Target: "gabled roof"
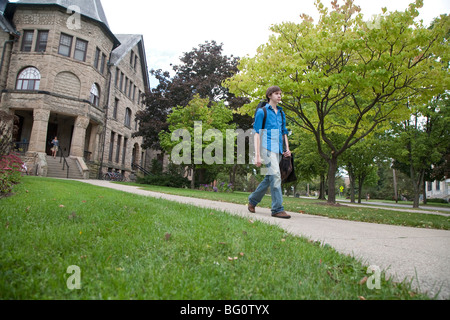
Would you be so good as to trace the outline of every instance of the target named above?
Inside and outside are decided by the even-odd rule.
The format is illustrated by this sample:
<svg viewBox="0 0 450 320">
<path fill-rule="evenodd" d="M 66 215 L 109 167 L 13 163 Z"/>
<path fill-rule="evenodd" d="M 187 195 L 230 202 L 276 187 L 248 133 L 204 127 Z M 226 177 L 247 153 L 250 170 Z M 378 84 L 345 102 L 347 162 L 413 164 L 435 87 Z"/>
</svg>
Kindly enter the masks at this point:
<svg viewBox="0 0 450 320">
<path fill-rule="evenodd" d="M 80 8 L 80 13 L 85 16 L 93 19 L 103 23 L 109 28 L 109 25 L 100 0 L 20 0 L 15 3 L 26 4 L 35 4 L 46 5 L 55 4 L 63 7 L 68 8 L 72 6 L 76 6 Z"/>
<path fill-rule="evenodd" d="M 139 54 L 141 61 L 142 73 L 144 78 L 144 82 L 146 89 L 150 88 L 149 76 L 147 66 L 146 56 L 143 36 L 138 34 L 115 34 L 121 44 L 121 45 L 112 51 L 110 63 L 116 67 L 132 49 L 136 46 L 138 46 Z"/>
<path fill-rule="evenodd" d="M 67 9 L 72 9 L 78 7 L 81 15 L 98 22 L 112 39 L 114 43 L 114 49 L 120 44 L 119 41 L 111 31 L 102 5 L 100 0 L 19 0 L 16 2 L 11 2 L 7 5 L 14 11 L 19 6 L 24 6 L 28 5 L 33 6 L 58 6 Z"/>
<path fill-rule="evenodd" d="M 12 24 L 10 22 L 4 15 L 5 10 L 7 5 L 8 5 L 8 1 L 6 0 L 0 0 L 0 30 L 1 30 L 14 36 L 17 37 L 19 34 Z"/>
<path fill-rule="evenodd" d="M 8 0 L 0 0 L 0 15 L 3 15 L 4 13 L 4 11 L 8 3 Z"/>
<path fill-rule="evenodd" d="M 0 29 L 12 35 L 18 36 L 18 33 L 8 20 L 2 15 L 4 14 L 0 14 Z"/>
<path fill-rule="evenodd" d="M 120 34 L 116 35 L 111 32 L 107 19 L 100 0 L 19 0 L 16 2 L 10 2 L 8 5 L 11 17 L 18 6 L 59 6 L 67 9 L 72 6 L 76 6 L 80 8 L 80 14 L 98 22 L 112 38 L 114 43 L 114 47 L 111 55 L 110 64 L 117 66 L 130 51 L 136 46 L 138 46 L 139 54 L 141 60 L 142 72 L 144 79 L 144 83 L 147 89 L 151 88 L 147 66 L 146 56 L 143 35 L 127 34 Z M 0 27 L 3 28 L 2 22 L 0 19 Z M 10 25 L 5 24 L 5 27 L 9 29 Z M 14 30 L 11 25 L 12 30 Z"/>
</svg>

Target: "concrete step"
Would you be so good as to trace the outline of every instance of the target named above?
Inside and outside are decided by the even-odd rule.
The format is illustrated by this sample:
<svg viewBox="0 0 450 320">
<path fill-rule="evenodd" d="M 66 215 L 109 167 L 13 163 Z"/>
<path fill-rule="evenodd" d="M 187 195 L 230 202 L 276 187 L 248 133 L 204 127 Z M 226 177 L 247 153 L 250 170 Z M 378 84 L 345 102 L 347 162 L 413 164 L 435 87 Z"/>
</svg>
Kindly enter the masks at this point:
<svg viewBox="0 0 450 320">
<path fill-rule="evenodd" d="M 57 178 L 67 178 L 67 166 L 64 171 L 63 169 L 62 171 L 63 165 L 60 158 L 53 159 L 51 156 L 47 156 L 47 161 L 48 169 L 47 176 Z M 79 170 L 75 159 L 65 158 L 69 166 L 69 179 L 83 179 L 83 177 Z"/>
</svg>

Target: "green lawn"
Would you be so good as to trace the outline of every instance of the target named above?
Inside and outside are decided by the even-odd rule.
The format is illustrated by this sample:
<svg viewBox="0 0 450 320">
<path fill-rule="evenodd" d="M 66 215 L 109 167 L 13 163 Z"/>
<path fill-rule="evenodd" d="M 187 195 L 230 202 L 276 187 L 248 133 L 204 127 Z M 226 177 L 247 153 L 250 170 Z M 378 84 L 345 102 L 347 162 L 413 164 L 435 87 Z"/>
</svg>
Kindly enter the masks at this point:
<svg viewBox="0 0 450 320">
<path fill-rule="evenodd" d="M 450 216 L 445 216 L 419 213 L 415 212 L 404 212 L 388 210 L 382 207 L 378 209 L 359 207 L 352 207 L 341 204 L 337 206 L 332 206 L 326 205 L 326 201 L 320 201 L 316 199 L 295 198 L 291 197 L 284 197 L 284 206 L 286 211 L 323 216 L 332 218 L 365 222 L 426 228 L 450 230 Z M 124 183 L 138 186 L 146 190 L 183 196 L 200 198 L 241 204 L 247 205 L 249 193 L 242 192 L 226 193 L 221 193 L 204 191 L 187 189 L 181 189 L 155 186 L 143 185 L 131 183 Z M 270 196 L 265 196 L 259 206 L 269 208 L 271 207 L 271 200 Z"/>
<path fill-rule="evenodd" d="M 280 228 L 215 211 L 91 186 L 80 182 L 31 177 L 24 177 L 22 184 L 15 186 L 15 195 L 0 200 L 0 299 L 187 299 L 192 300 L 219 299 L 243 300 L 252 299 L 361 299 L 428 299 L 423 295 L 413 293 L 407 283 L 397 284 L 382 277 L 381 290 L 370 290 L 361 280 L 368 276 L 367 268 L 351 257 L 342 255 L 329 247 L 287 234 Z M 68 266 L 79 266 L 81 273 L 81 290 L 68 290 Z"/>
</svg>

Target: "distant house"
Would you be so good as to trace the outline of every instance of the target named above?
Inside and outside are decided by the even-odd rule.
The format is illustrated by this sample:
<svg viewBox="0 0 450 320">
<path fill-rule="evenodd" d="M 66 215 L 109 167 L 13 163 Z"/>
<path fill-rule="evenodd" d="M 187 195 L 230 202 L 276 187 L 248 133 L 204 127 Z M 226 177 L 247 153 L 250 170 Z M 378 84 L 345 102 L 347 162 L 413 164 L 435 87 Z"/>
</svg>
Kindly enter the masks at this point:
<svg viewBox="0 0 450 320">
<path fill-rule="evenodd" d="M 146 150 L 141 150 L 142 138 L 132 136 L 140 124 L 135 120 L 136 113 L 144 108 L 142 96 L 150 87 L 143 35 L 127 34 L 112 34 L 100 0 L 22 0 L 12 3 L 0 0 L 0 54 L 1 52 L 0 87 L 1 93 L 0 108 L 19 117 L 19 132 L 12 138 L 16 146 L 26 154 L 27 166 L 39 169 L 41 175 L 47 176 L 46 159 L 50 152 L 52 139 L 57 136 L 60 142 L 60 149 L 66 157 L 77 160 L 77 166 L 85 179 L 107 171 L 116 171 L 128 176 L 139 166 L 144 168 L 148 162 Z"/>
<path fill-rule="evenodd" d="M 442 167 L 444 171 L 443 174 L 446 178 L 446 179 L 442 181 L 438 181 L 426 182 L 426 191 L 427 199 L 443 199 L 450 203 L 450 155 L 447 155 L 445 163 L 443 167 Z"/>
<path fill-rule="evenodd" d="M 450 183 L 450 179 L 447 179 L 443 181 L 426 182 L 427 188 L 427 199 L 444 199 L 448 201 L 449 203 L 450 199 L 450 189 L 449 187 Z"/>
</svg>

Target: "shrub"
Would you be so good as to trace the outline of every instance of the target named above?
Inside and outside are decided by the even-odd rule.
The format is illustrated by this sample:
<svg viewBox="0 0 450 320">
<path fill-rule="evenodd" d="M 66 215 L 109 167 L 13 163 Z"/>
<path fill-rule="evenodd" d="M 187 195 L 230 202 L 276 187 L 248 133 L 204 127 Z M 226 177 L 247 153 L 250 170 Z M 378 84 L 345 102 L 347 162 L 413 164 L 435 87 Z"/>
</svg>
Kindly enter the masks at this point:
<svg viewBox="0 0 450 320">
<path fill-rule="evenodd" d="M 20 183 L 21 178 L 21 174 L 23 162 L 19 157 L 14 154 L 12 154 L 5 156 L 0 156 L 0 197 L 5 195 L 11 192 L 14 185 Z"/>
<path fill-rule="evenodd" d="M 233 185 L 230 183 L 229 183 L 222 182 L 217 184 L 217 187 L 212 185 L 206 184 L 200 184 L 199 186 L 199 190 L 203 191 L 222 192 L 226 192 L 228 193 L 233 192 Z"/>
<path fill-rule="evenodd" d="M 446 204 L 449 203 L 447 200 L 443 199 L 439 199 L 435 198 L 437 199 L 427 199 L 427 202 L 430 203 Z"/>
<path fill-rule="evenodd" d="M 170 163 L 168 166 L 167 171 L 163 171 L 163 166 L 157 159 L 153 159 L 150 171 L 151 174 L 146 176 L 137 178 L 137 183 L 144 184 L 169 187 L 182 188 L 189 187 L 191 183 L 188 179 L 184 177 L 184 167 Z"/>
<path fill-rule="evenodd" d="M 190 185 L 190 181 L 188 179 L 181 176 L 168 174 L 166 173 L 161 173 L 163 174 L 155 175 L 148 175 L 144 177 L 139 177 L 137 180 L 138 183 L 151 185 L 171 187 L 178 188 L 184 188 L 189 186 Z"/>
<path fill-rule="evenodd" d="M 218 184 L 218 191 L 221 192 L 233 192 L 233 185 L 230 183 L 229 183 L 222 182 Z"/>
<path fill-rule="evenodd" d="M 12 135 L 18 132 L 19 126 L 18 128 L 19 119 L 17 116 L 9 114 L 8 112 L 0 110 L 0 155 L 4 155 L 9 154 L 11 149 Z"/>
</svg>

